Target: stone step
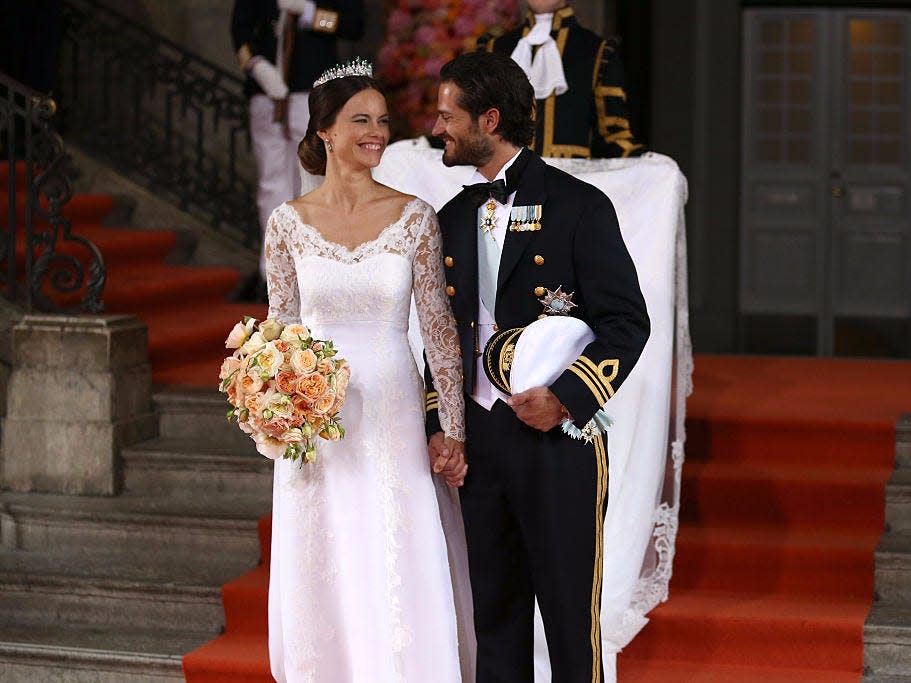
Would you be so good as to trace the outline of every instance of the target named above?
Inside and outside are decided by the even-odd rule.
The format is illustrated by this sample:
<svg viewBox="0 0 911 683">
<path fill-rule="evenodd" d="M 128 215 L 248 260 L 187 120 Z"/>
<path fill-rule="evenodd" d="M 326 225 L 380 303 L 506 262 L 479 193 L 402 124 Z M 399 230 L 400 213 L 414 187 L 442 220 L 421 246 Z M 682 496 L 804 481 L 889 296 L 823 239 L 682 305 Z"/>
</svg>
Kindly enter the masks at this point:
<svg viewBox="0 0 911 683">
<path fill-rule="evenodd" d="M 241 446 L 220 446 L 211 444 L 208 438 L 199 436 L 192 439 L 177 439 L 157 438 L 123 449 L 120 454 L 124 465 L 124 488 L 127 493 L 145 496 L 196 497 L 201 495 L 236 500 L 242 499 L 268 508 L 271 502 L 273 462 L 256 452 L 253 442 L 249 439 Z"/>
<path fill-rule="evenodd" d="M 862 678 L 860 683 L 911 683 L 911 676 L 886 676 L 866 675 Z"/>
<path fill-rule="evenodd" d="M 887 529 L 892 532 L 906 532 L 911 531 L 911 469 L 896 468 L 892 474 L 886 486 L 885 497 L 886 508 L 885 513 Z"/>
<path fill-rule="evenodd" d="M 911 532 L 886 532 L 881 538 L 875 554 L 875 589 L 878 600 L 889 603 L 911 605 Z"/>
<path fill-rule="evenodd" d="M 152 399 L 159 417 L 159 436 L 163 439 L 186 440 L 197 440 L 204 437 L 212 447 L 234 447 L 248 452 L 251 441 L 249 437 L 236 426 L 227 421 L 226 416 L 229 406 L 224 395 L 215 390 L 183 388 L 179 389 L 164 389 L 154 393 Z"/>
<path fill-rule="evenodd" d="M 92 558 L 79 561 L 60 554 L 5 550 L 0 553 L 0 614 L 5 622 L 25 626 L 51 626 L 77 623 L 103 626 L 147 629 L 152 632 L 169 630 L 180 623 L 180 629 L 216 635 L 224 625 L 220 593 L 221 585 L 228 578 L 223 571 L 218 574 L 176 569 L 168 572 L 130 571 L 131 565 Z"/>
<path fill-rule="evenodd" d="M 210 639 L 210 635 L 190 632 L 154 632 L 86 624 L 61 627 L 23 627 L 5 622 L 0 625 L 0 680 L 21 683 L 43 683 L 54 682 L 79 683 L 173 683 L 184 680 L 181 665 L 182 655 Z"/>
<path fill-rule="evenodd" d="M 902 676 L 911 672 L 911 605 L 895 605 L 882 601 L 874 602 L 864 627 L 864 649 L 865 669 L 866 675 L 885 676 Z"/>
<path fill-rule="evenodd" d="M 223 626 L 223 616 L 220 598 L 220 587 L 165 585 L 159 586 L 152 584 L 103 578 L 81 579 L 77 581 L 68 576 L 5 576 L 0 573 L 0 614 L 21 626 L 32 625 L 85 623 L 96 625 L 144 628 L 151 630 L 166 630 L 176 623 L 188 628 L 216 636 Z"/>
<path fill-rule="evenodd" d="M 896 469 L 911 469 L 911 413 L 904 413 L 899 419 L 896 424 Z"/>
<path fill-rule="evenodd" d="M 238 574 L 248 570 L 259 562 L 258 518 L 269 512 L 269 506 L 242 500 L 221 501 L 204 495 L 177 501 L 165 497 L 125 495 L 113 498 L 67 496 L 47 494 L 16 494 L 0 493 L 0 539 L 5 548 L 70 554 L 76 561 L 88 555 L 115 556 L 120 562 L 130 559 L 157 568 L 201 564 Z"/>
</svg>

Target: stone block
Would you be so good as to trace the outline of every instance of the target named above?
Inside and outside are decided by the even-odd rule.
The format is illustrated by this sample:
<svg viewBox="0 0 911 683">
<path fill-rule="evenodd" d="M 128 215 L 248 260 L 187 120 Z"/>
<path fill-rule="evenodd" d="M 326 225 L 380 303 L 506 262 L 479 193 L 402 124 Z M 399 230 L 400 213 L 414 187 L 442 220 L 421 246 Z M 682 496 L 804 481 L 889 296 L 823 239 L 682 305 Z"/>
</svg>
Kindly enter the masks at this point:
<svg viewBox="0 0 911 683">
<path fill-rule="evenodd" d="M 112 495 L 118 492 L 122 476 L 119 465 L 120 448 L 155 435 L 158 426 L 151 408 L 151 375 L 147 355 L 147 329 L 133 316 L 71 316 L 27 315 L 13 328 L 13 370 L 9 379 L 7 397 L 8 414 L 4 422 L 2 452 L 2 486 L 13 491 L 36 491 L 85 495 Z"/>
<path fill-rule="evenodd" d="M 147 340 L 147 328 L 133 316 L 60 316 L 31 314 L 26 316 L 13 329 L 13 367 L 61 368 L 105 371 L 144 363 L 148 361 Z"/>
</svg>

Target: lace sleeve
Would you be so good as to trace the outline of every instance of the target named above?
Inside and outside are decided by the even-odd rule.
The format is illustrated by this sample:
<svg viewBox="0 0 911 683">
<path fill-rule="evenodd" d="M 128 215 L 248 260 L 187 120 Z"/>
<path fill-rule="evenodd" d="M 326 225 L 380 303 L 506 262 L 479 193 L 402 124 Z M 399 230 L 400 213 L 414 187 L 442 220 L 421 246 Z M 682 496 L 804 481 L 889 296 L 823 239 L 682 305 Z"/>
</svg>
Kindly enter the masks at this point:
<svg viewBox="0 0 911 683">
<path fill-rule="evenodd" d="M 417 236 L 413 267 L 414 295 L 427 361 L 439 396 L 440 408 L 440 423 L 446 436 L 465 442 L 463 384 L 458 336 L 445 290 L 445 280 L 443 270 L 440 229 L 435 212 L 428 204 L 425 209 L 423 228 Z"/>
<path fill-rule="evenodd" d="M 300 322 L 300 304 L 297 277 L 293 256 L 290 250 L 290 232 L 294 223 L 288 220 L 283 210 L 283 205 L 281 205 L 270 214 L 264 237 L 263 251 L 266 268 L 266 278 L 269 304 L 268 317 L 286 324 Z"/>
</svg>

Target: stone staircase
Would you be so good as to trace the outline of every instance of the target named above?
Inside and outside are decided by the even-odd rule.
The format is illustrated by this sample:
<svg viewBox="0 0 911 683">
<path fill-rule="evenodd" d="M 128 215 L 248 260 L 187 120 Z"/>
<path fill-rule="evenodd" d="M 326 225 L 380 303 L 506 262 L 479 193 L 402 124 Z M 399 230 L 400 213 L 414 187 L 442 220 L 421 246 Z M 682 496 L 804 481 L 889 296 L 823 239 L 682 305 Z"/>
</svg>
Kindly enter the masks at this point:
<svg viewBox="0 0 911 683">
<path fill-rule="evenodd" d="M 225 622 L 219 593 L 222 584 L 257 565 L 261 554 L 256 522 L 271 506 L 271 462 L 256 453 L 249 439 L 224 421 L 225 399 L 214 392 L 166 390 L 152 395 L 159 422 L 159 436 L 122 451 L 123 493 L 112 498 L 0 492 L 0 680 L 25 683 L 54 681 L 106 683 L 182 681 L 181 655 L 219 634 Z"/>
<path fill-rule="evenodd" d="M 875 590 L 876 597 L 865 625 L 865 670 L 864 683 L 911 683 L 911 414 L 904 414 L 896 426 L 896 448 L 895 469 L 886 487 L 886 529 L 876 550 Z"/>
</svg>

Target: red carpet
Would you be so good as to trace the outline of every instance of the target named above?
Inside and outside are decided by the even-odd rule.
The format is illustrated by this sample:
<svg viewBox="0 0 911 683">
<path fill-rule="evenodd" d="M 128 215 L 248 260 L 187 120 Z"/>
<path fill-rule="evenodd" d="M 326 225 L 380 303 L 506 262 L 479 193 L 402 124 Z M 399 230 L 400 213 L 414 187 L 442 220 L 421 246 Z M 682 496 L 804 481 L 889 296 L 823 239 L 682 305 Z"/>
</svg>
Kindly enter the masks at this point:
<svg viewBox="0 0 911 683">
<path fill-rule="evenodd" d="M 239 275 L 234 269 L 168 265 L 164 261 L 174 247 L 176 240 L 174 233 L 166 230 L 142 230 L 104 227 L 102 223 L 113 208 L 111 196 L 77 194 L 65 205 L 64 215 L 70 219 L 73 233 L 88 239 L 101 251 L 107 270 L 107 281 L 102 297 L 106 314 L 134 314 L 149 327 L 149 350 L 153 382 L 160 384 L 216 387 L 218 370 L 225 354 L 224 340 L 231 327 L 245 314 L 261 318 L 267 313 L 264 305 L 228 303 L 226 297 L 238 283 Z M 0 163 L 0 216 L 6 217 L 9 204 L 7 189 L 8 167 Z M 56 252 L 73 256 L 85 265 L 88 261 L 86 252 L 74 242 L 60 242 Z M 20 169 L 17 179 L 20 190 L 16 193 L 17 214 L 22 222 L 25 202 Z M 25 260 L 24 239 L 17 243 L 17 272 L 22 273 Z M 70 306 L 84 291 L 71 296 L 53 295 L 54 301 Z M 47 226 L 39 220 L 38 227 Z"/>
<path fill-rule="evenodd" d="M 680 527 L 670 600 L 652 613 L 650 623 L 620 657 L 621 683 L 661 683 L 681 681 L 716 683 L 859 681 L 863 662 L 863 624 L 873 593 L 873 552 L 883 528 L 883 486 L 892 469 L 895 420 L 901 412 L 911 410 L 911 363 L 892 362 L 702 356 L 697 359 L 694 394 L 689 403 L 688 437 Z M 225 303 L 239 275 L 231 269 L 174 266 L 163 263 L 176 238 L 168 230 L 131 230 L 101 225 L 114 203 L 105 195 L 77 195 L 65 207 L 75 233 L 91 238 L 105 257 L 109 276 L 104 298 L 109 313 L 134 313 L 149 326 L 149 344 L 154 382 L 214 387 L 228 328 L 245 313 L 262 318 L 266 307 Z M 266 630 L 267 563 L 224 586 L 226 634 L 184 657 L 186 677 L 193 682 L 269 681 Z M 0 168 L 0 212 L 7 209 L 6 168 Z M 261 524 L 264 558 L 268 558 L 269 524 Z M 81 257 L 70 245 L 60 250 Z"/>
<path fill-rule="evenodd" d="M 681 518 L 670 600 L 653 611 L 650 622 L 619 658 L 620 683 L 858 683 L 863 666 L 863 624 L 873 596 L 873 552 L 884 525 L 884 484 L 891 471 L 894 453 L 894 421 L 911 407 L 911 363 L 866 361 L 701 356 L 696 361 L 695 392 L 688 404 L 688 438 Z M 262 566 L 226 585 L 223 590 L 227 626 L 225 634 L 184 657 L 184 671 L 190 683 L 270 682 L 266 634 L 267 566 Z M 261 524 L 264 557 L 268 558 L 268 519 Z"/>
</svg>

